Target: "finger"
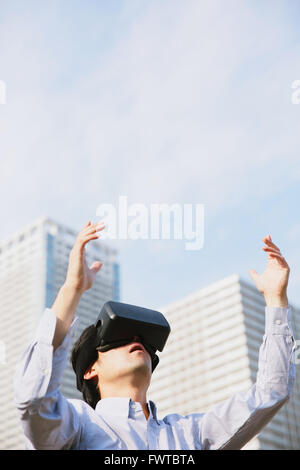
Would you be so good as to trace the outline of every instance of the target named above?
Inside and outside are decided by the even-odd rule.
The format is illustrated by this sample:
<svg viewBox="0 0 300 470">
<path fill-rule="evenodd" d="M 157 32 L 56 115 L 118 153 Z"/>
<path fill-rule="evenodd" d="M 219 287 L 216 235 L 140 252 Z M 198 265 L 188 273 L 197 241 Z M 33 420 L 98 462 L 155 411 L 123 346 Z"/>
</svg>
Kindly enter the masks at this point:
<svg viewBox="0 0 300 470">
<path fill-rule="evenodd" d="M 101 268 L 103 264 L 103 263 L 99 261 L 94 261 L 96 262 L 93 262 L 89 269 L 96 274 Z"/>
<path fill-rule="evenodd" d="M 269 246 L 275 248 L 279 250 L 279 249 L 272 241 L 270 235 L 267 236 L 262 239 L 264 242 L 265 243 Z"/>
<path fill-rule="evenodd" d="M 278 249 L 277 249 L 270 247 L 262 247 L 262 248 L 265 252 L 269 252 L 269 253 L 273 252 L 276 253 L 281 254 L 280 250 Z"/>
<path fill-rule="evenodd" d="M 288 266 L 286 261 L 284 257 L 283 256 L 276 253 L 270 253 L 269 256 L 271 258 L 276 258 L 278 261 L 286 266 Z"/>
<path fill-rule="evenodd" d="M 89 241 L 98 239 L 100 236 L 100 234 L 94 233 L 90 234 L 83 234 L 79 235 L 75 243 L 75 246 L 79 247 L 80 250 L 83 250 L 84 247 Z"/>
<path fill-rule="evenodd" d="M 105 227 L 105 226 L 104 222 L 101 222 L 97 224 L 96 229 L 97 233 L 99 231 L 102 231 Z"/>
<path fill-rule="evenodd" d="M 103 226 L 97 226 L 90 228 L 82 233 L 83 236 L 85 236 L 97 233 L 97 232 L 101 231 L 105 228 L 104 224 Z"/>
<path fill-rule="evenodd" d="M 273 252 L 268 254 L 270 255 L 268 256 L 273 257 L 280 258 L 284 260 L 284 259 L 283 255 L 278 253 Z"/>
<path fill-rule="evenodd" d="M 89 220 L 87 223 L 78 234 L 79 237 L 82 234 L 84 234 L 91 230 L 93 227 L 93 226 Z"/>
<path fill-rule="evenodd" d="M 249 272 L 251 277 L 255 284 L 256 285 L 257 285 L 259 276 L 257 272 L 253 269 L 250 269 Z"/>
<path fill-rule="evenodd" d="M 96 233 L 92 233 L 90 234 L 86 234 L 82 239 L 82 240 L 84 243 L 85 244 L 89 241 L 93 239 L 96 239 L 100 238 L 100 234 Z"/>
<path fill-rule="evenodd" d="M 92 234 L 87 236 L 80 242 L 80 249 L 83 250 L 86 244 L 93 240 L 96 240 L 101 236 L 96 234 Z"/>
<path fill-rule="evenodd" d="M 98 222 L 96 223 L 91 225 L 82 230 L 81 233 L 84 234 L 95 233 L 96 231 L 103 230 L 104 226 L 105 228 L 104 222 Z"/>
</svg>

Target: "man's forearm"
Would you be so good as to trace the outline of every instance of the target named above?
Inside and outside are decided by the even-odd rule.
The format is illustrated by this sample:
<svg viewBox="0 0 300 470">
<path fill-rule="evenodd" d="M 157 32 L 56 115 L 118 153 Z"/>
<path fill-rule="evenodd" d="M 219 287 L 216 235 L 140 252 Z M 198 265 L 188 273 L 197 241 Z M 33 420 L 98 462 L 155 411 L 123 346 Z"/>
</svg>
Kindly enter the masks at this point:
<svg viewBox="0 0 300 470">
<path fill-rule="evenodd" d="M 51 308 L 55 313 L 57 319 L 55 332 L 52 345 L 53 343 L 54 350 L 58 348 L 63 341 L 67 332 L 71 325 L 78 305 L 82 295 L 82 291 L 76 289 L 66 284 L 63 284 Z"/>
<path fill-rule="evenodd" d="M 279 295 L 269 294 L 265 293 L 264 295 L 267 307 L 281 307 L 288 308 L 288 299 L 286 294 Z"/>
</svg>

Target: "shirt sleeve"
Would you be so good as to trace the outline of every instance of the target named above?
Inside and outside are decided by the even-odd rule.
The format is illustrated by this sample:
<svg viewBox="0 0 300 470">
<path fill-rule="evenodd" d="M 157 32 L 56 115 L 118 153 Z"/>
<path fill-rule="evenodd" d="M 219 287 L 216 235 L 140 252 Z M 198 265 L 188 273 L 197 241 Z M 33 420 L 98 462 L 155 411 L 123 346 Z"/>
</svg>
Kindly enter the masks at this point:
<svg viewBox="0 0 300 470">
<path fill-rule="evenodd" d="M 271 307 L 265 307 L 265 332 L 259 352 L 258 369 L 256 382 L 248 391 L 235 394 L 232 398 L 218 404 L 202 416 L 198 423 L 200 430 L 200 445 L 202 449 L 239 450 L 265 427 L 279 410 L 289 399 L 295 378 L 295 365 L 293 359 L 293 355 L 295 348 L 295 342 L 290 322 L 291 306 L 287 308 Z"/>
<path fill-rule="evenodd" d="M 25 351 L 16 369 L 14 379 L 14 399 L 15 405 L 18 410 L 25 437 L 26 449 L 60 449 L 73 447 L 80 437 L 80 420 L 73 404 L 64 397 L 59 390 L 67 359 L 69 347 L 77 325 L 78 319 L 74 320 L 62 344 L 53 352 L 52 343 L 56 325 L 56 316 L 52 309 L 46 309 L 43 314 L 34 339 Z"/>
</svg>

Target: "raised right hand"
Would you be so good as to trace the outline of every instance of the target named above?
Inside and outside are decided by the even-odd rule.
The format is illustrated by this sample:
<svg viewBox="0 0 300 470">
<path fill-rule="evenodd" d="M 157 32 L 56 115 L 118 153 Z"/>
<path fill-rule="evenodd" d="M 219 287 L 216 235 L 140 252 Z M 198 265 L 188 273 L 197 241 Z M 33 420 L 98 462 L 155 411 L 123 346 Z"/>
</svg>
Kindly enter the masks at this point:
<svg viewBox="0 0 300 470">
<path fill-rule="evenodd" d="M 96 276 L 103 264 L 99 261 L 94 261 L 90 267 L 87 265 L 85 253 L 85 245 L 92 240 L 97 239 L 101 236 L 97 233 L 105 228 L 104 222 L 93 224 L 89 221 L 83 228 L 78 235 L 74 245 L 69 256 L 69 262 L 65 285 L 82 293 L 91 288 L 95 280 Z"/>
</svg>

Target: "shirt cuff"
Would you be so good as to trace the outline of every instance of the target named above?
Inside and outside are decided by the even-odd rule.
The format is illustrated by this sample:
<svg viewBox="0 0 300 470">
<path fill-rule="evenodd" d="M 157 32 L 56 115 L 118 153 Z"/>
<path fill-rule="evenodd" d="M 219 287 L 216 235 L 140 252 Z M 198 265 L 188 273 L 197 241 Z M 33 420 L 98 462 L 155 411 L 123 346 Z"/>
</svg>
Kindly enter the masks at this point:
<svg viewBox="0 0 300 470">
<path fill-rule="evenodd" d="M 271 307 L 265 306 L 265 332 L 267 333 L 283 335 L 289 335 L 293 334 L 292 332 L 291 319 L 292 310 L 289 304 L 288 308 L 280 307 Z"/>
</svg>

